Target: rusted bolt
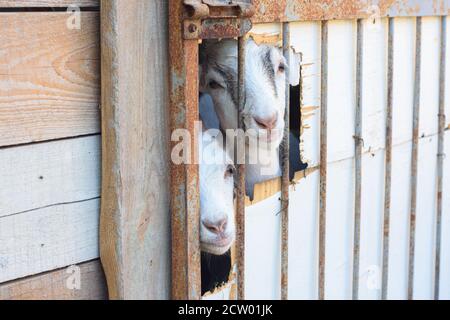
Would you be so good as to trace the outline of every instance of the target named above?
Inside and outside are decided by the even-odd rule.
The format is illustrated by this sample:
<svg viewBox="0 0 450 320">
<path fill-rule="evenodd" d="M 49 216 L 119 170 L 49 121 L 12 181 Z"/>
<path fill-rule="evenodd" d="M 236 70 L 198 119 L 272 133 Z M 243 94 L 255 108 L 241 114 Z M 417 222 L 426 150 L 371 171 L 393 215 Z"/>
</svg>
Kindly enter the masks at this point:
<svg viewBox="0 0 450 320">
<path fill-rule="evenodd" d="M 188 28 L 189 32 L 191 33 L 195 33 L 197 30 L 197 26 L 194 24 L 190 24 Z"/>
</svg>

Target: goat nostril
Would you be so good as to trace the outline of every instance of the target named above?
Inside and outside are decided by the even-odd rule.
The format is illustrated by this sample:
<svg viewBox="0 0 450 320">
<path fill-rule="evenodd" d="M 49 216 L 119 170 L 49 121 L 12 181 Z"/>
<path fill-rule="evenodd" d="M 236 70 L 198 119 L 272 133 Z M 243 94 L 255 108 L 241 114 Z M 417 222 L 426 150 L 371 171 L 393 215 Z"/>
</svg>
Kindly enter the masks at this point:
<svg viewBox="0 0 450 320">
<path fill-rule="evenodd" d="M 254 119 L 258 126 L 259 126 L 264 129 L 271 130 L 269 129 L 274 129 L 278 120 L 278 116 L 279 115 L 275 114 L 273 116 L 265 118 L 254 117 Z"/>
<path fill-rule="evenodd" d="M 220 232 L 218 228 L 216 227 L 211 227 L 207 228 L 210 229 L 208 230 L 214 233 L 219 233 Z"/>
<path fill-rule="evenodd" d="M 219 222 L 219 228 L 220 232 L 224 232 L 226 228 L 227 224 L 227 220 L 226 218 L 220 221 Z"/>
<path fill-rule="evenodd" d="M 208 231 L 209 231 L 215 234 L 219 234 L 224 232 L 226 228 L 227 224 L 227 218 L 226 218 L 214 223 L 212 223 L 204 221 L 202 223 Z"/>
</svg>

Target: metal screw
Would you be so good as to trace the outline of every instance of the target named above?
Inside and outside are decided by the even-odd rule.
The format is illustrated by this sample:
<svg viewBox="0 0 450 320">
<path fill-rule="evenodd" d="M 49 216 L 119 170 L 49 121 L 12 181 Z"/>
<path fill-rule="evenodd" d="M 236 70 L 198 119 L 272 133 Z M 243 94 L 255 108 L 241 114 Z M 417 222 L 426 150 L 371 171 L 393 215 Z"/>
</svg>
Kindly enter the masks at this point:
<svg viewBox="0 0 450 320">
<path fill-rule="evenodd" d="M 194 24 L 190 24 L 188 28 L 189 32 L 192 33 L 196 32 L 197 30 L 197 26 Z"/>
</svg>

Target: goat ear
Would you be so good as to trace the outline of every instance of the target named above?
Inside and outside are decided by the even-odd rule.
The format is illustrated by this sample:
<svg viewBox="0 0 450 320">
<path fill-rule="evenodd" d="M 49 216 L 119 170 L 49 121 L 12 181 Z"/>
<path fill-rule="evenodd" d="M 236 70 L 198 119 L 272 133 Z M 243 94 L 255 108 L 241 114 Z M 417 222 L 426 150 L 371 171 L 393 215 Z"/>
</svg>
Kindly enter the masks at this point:
<svg viewBox="0 0 450 320">
<path fill-rule="evenodd" d="M 206 75 L 204 71 L 204 68 L 200 63 L 198 67 L 199 77 L 199 91 L 202 93 L 206 93 L 206 85 L 207 87 L 206 80 Z"/>
</svg>

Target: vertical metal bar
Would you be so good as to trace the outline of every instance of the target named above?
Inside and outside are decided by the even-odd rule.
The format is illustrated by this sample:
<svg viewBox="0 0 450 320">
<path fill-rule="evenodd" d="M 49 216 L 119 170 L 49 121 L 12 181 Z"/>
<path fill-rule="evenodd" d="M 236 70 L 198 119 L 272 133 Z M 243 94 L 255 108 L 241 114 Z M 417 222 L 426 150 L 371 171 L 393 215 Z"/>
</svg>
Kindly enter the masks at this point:
<svg viewBox="0 0 450 320">
<path fill-rule="evenodd" d="M 320 164 L 319 217 L 319 263 L 318 286 L 318 295 L 320 300 L 325 300 L 325 262 L 326 240 L 326 227 L 327 177 L 327 121 L 328 91 L 328 21 L 322 21 L 321 42 L 321 100 L 320 123 Z"/>
<path fill-rule="evenodd" d="M 238 271 L 237 275 L 238 293 L 238 300 L 245 300 L 245 164 L 237 163 L 237 215 L 236 219 L 237 229 L 237 265 Z M 240 37 L 238 40 L 238 99 L 239 103 L 238 118 L 238 124 L 240 129 L 244 128 L 242 111 L 244 110 L 245 98 L 245 53 L 246 41 L 245 37 Z M 241 158 L 240 154 L 237 158 Z"/>
<path fill-rule="evenodd" d="M 438 153 L 437 157 L 438 161 L 437 168 L 437 204 L 436 221 L 435 270 L 434 298 L 439 301 L 440 281 L 440 266 L 441 244 L 442 227 L 441 223 L 442 219 L 443 203 L 442 195 L 443 191 L 444 147 L 445 123 L 446 123 L 445 108 L 446 65 L 446 45 L 447 47 L 446 39 L 447 31 L 446 27 L 447 17 L 443 16 L 441 19 L 441 41 L 440 64 L 439 98 L 438 133 Z"/>
<path fill-rule="evenodd" d="M 382 269 L 382 290 L 381 295 L 383 300 L 387 299 L 389 263 L 389 246 L 390 224 L 391 193 L 392 169 L 392 159 L 393 109 L 393 74 L 394 52 L 394 18 L 389 18 L 388 45 L 388 55 L 387 78 L 387 100 L 386 123 L 386 137 L 385 172 L 385 184 L 383 228 L 383 246 Z"/>
<path fill-rule="evenodd" d="M 417 203 L 417 182 L 418 160 L 419 127 L 420 115 L 420 102 L 421 80 L 421 47 L 422 25 L 422 17 L 416 17 L 416 42 L 415 65 L 414 103 L 413 112 L 413 123 L 412 146 L 411 173 L 410 207 L 410 220 L 409 259 L 408 282 L 408 299 L 412 301 L 414 292 L 414 270 L 415 248 L 416 211 Z"/>
<path fill-rule="evenodd" d="M 281 231 L 281 300 L 288 300 L 288 243 L 289 221 L 289 154 L 290 150 L 289 145 L 290 111 L 289 109 L 290 101 L 290 91 L 289 68 L 286 68 L 285 109 L 285 122 L 284 137 L 282 147 L 282 185 L 281 206 L 282 210 L 281 223 L 282 226 Z M 289 67 L 290 65 L 290 28 L 289 23 L 283 23 L 283 53 Z"/>
<path fill-rule="evenodd" d="M 199 226 L 200 220 L 199 197 L 199 183 L 198 166 L 192 157 L 190 164 L 180 165 L 171 164 L 171 204 L 172 226 L 172 299 L 197 300 L 201 298 L 200 247 L 200 235 Z M 187 129 L 191 135 L 193 148 L 192 156 L 195 157 L 197 148 L 195 132 L 195 122 L 198 118 L 198 40 L 183 40 L 182 20 L 184 13 L 183 2 L 176 0 L 170 0 L 169 5 L 170 10 L 169 29 L 171 35 L 169 39 L 170 67 L 170 120 L 171 130 L 182 128 Z"/>
<path fill-rule="evenodd" d="M 362 177 L 362 108 L 362 91 L 363 53 L 363 20 L 358 18 L 357 25 L 357 37 L 356 82 L 356 101 L 355 124 L 355 186 L 354 231 L 353 260 L 352 300 L 357 300 L 359 293 L 359 276 L 360 254 L 360 238 L 361 216 L 361 193 L 362 185 L 361 181 Z"/>
</svg>

